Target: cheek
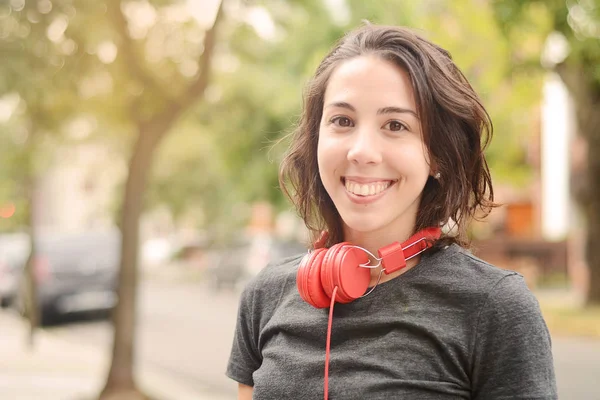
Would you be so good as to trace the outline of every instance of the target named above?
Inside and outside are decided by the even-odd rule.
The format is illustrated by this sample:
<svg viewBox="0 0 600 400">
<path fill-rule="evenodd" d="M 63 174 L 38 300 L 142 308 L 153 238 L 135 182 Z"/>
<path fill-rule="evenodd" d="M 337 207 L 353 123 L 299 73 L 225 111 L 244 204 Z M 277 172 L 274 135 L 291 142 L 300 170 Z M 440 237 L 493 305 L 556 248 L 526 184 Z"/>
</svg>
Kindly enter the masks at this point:
<svg viewBox="0 0 600 400">
<path fill-rule="evenodd" d="M 327 174 L 323 172 L 328 171 L 328 167 L 327 163 L 328 159 L 327 152 L 324 145 L 320 135 L 319 137 L 317 148 L 317 157 L 318 171 L 321 181 L 327 190 L 328 183 Z"/>
<path fill-rule="evenodd" d="M 324 153 L 322 137 L 319 133 L 319 135 L 317 145 L 317 162 L 320 175 L 323 169 Z"/>
<path fill-rule="evenodd" d="M 422 158 L 430 171 L 432 167 L 431 165 L 431 161 L 430 152 L 425 143 L 421 138 L 420 143 Z"/>
<path fill-rule="evenodd" d="M 323 181 L 325 182 L 334 169 L 334 165 L 338 157 L 339 149 L 336 152 L 336 147 L 331 145 L 331 141 L 324 137 L 320 135 L 319 138 L 317 148 L 317 160 L 320 174 Z"/>
<path fill-rule="evenodd" d="M 408 146 L 410 147 L 405 147 L 400 151 L 395 152 L 389 159 L 395 160 L 394 161 L 395 168 L 405 173 L 414 177 L 427 177 L 430 172 L 429 158 L 426 153 L 423 153 L 421 146 Z"/>
<path fill-rule="evenodd" d="M 431 164 L 431 158 L 428 150 L 423 144 L 423 156 L 429 172 L 431 172 L 432 165 Z"/>
</svg>

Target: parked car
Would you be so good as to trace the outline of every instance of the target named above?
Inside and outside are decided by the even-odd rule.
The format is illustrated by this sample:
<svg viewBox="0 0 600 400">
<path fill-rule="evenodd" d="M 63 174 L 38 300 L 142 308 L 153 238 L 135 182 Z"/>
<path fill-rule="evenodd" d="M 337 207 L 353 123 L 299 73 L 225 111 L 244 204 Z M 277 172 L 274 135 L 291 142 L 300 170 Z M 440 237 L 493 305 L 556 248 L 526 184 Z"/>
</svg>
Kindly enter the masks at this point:
<svg viewBox="0 0 600 400">
<path fill-rule="evenodd" d="M 72 234 L 49 234 L 40 235 L 35 242 L 34 273 L 38 289 L 37 298 L 43 324 L 50 323 L 61 315 L 91 311 L 111 310 L 117 302 L 117 276 L 119 263 L 121 240 L 118 230 L 109 230 Z M 16 300 L 21 310 L 24 303 L 22 297 L 24 291 L 20 290 Z M 20 273 L 19 278 L 20 287 L 24 286 L 24 274 Z"/>
<path fill-rule="evenodd" d="M 0 235 L 0 307 L 6 307 L 13 303 L 16 296 L 18 287 L 17 282 L 20 270 L 24 265 L 29 255 L 30 246 L 28 234 L 22 233 L 9 233 Z"/>
</svg>

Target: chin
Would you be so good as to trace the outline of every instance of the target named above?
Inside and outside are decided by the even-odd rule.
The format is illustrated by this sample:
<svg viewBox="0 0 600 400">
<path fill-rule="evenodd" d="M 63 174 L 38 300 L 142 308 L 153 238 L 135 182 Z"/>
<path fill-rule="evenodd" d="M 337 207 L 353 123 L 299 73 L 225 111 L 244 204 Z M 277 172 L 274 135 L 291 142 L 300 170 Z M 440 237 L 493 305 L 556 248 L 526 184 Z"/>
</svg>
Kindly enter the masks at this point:
<svg viewBox="0 0 600 400">
<path fill-rule="evenodd" d="M 343 222 L 348 229 L 355 232 L 366 233 L 378 231 L 388 224 L 378 218 L 368 218 L 363 215 L 358 217 L 350 217 L 346 218 L 342 217 Z"/>
</svg>

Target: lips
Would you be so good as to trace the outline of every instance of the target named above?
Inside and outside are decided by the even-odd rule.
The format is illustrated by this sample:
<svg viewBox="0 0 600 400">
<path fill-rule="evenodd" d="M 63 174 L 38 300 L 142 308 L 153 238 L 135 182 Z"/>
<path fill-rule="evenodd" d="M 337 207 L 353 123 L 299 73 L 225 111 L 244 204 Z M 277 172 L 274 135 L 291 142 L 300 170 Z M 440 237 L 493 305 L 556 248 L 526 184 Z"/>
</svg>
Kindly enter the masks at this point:
<svg viewBox="0 0 600 400">
<path fill-rule="evenodd" d="M 383 193 L 397 181 L 395 180 L 377 178 L 347 177 L 342 177 L 341 179 L 342 183 L 349 194 L 363 198 L 375 197 Z"/>
</svg>

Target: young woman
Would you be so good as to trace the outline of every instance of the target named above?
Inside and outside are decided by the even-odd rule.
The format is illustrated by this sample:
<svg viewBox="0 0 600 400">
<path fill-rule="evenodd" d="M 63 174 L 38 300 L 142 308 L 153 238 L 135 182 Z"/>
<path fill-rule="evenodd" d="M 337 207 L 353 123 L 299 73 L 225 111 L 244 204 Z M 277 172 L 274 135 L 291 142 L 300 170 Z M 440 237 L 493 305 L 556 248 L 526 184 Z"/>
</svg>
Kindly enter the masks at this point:
<svg viewBox="0 0 600 400">
<path fill-rule="evenodd" d="M 266 267 L 245 289 L 241 298 L 237 325 L 227 375 L 239 383 L 239 399 L 515 399 L 557 399 L 549 334 L 536 300 L 519 274 L 494 267 L 466 251 L 466 226 L 476 212 L 487 213 L 494 206 L 491 178 L 483 152 L 491 133 L 491 123 L 481 101 L 446 51 L 405 28 L 367 25 L 347 34 L 320 64 L 306 94 L 303 114 L 281 169 L 281 184 L 291 184 L 293 201 L 310 231 L 321 238 L 311 252 Z M 440 226 L 453 226 L 452 233 L 440 233 Z"/>
</svg>

